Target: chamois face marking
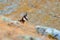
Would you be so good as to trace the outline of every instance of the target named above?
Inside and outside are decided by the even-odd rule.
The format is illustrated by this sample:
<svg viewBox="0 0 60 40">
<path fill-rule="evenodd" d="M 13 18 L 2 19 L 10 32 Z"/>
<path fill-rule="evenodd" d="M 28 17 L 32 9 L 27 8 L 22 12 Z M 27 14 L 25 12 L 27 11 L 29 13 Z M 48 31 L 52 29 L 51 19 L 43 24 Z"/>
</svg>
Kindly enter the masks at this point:
<svg viewBox="0 0 60 40">
<path fill-rule="evenodd" d="M 18 22 L 25 23 L 25 21 L 28 21 L 27 14 L 27 12 L 22 18 L 23 19 L 17 21 L 20 21 Z"/>
</svg>

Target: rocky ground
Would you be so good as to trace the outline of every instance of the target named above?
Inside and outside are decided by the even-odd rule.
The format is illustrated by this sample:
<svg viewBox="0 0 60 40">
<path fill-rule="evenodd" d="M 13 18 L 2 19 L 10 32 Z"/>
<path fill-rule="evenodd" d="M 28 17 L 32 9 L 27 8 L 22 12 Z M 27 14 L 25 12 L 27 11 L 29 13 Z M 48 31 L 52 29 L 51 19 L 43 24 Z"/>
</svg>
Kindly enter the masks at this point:
<svg viewBox="0 0 60 40">
<path fill-rule="evenodd" d="M 27 13 L 28 15 L 28 22 L 27 20 L 24 24 L 20 23 L 19 26 L 13 25 L 8 25 L 8 23 L 1 20 L 0 21 L 0 31 L 1 37 L 0 35 L 0 40 L 19 40 L 21 39 L 17 38 L 18 35 L 22 36 L 20 35 L 30 35 L 36 37 L 41 37 L 39 38 L 43 37 L 39 34 L 37 34 L 36 30 L 33 28 L 37 25 L 41 25 L 49 27 L 52 27 L 60 30 L 60 24 L 59 26 L 60 22 L 60 0 L 32 0 L 34 1 L 30 0 L 19 0 L 13 1 L 15 0 L 11 0 L 9 1 L 8 2 L 8 3 L 2 1 L 1 3 L 0 1 L 1 6 L 0 4 L 0 12 L 1 16 L 3 13 L 4 15 L 5 16 L 12 19 L 13 20 L 17 20 L 21 19 L 24 14 Z M 44 40 L 53 40 L 53 39 L 46 37 L 46 39 Z M 11 2 L 12 2 L 12 3 L 11 4 Z M 13 2 L 14 2 L 14 3 L 13 4 Z M 4 3 L 5 3 L 5 4 L 4 5 Z M 15 6 L 12 6 L 13 5 Z M 12 11 L 11 12 L 11 10 L 12 10 Z M 14 10 L 14 11 L 13 12 L 13 10 Z"/>
</svg>

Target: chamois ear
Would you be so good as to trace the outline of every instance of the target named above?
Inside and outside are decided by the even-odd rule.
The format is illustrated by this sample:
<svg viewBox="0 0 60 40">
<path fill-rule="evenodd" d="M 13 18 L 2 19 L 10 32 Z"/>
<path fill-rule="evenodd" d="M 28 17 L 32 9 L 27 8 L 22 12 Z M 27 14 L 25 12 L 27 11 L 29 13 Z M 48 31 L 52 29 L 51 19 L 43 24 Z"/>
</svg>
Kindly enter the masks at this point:
<svg viewBox="0 0 60 40">
<path fill-rule="evenodd" d="M 27 12 L 23 17 L 23 19 L 28 21 Z"/>
</svg>

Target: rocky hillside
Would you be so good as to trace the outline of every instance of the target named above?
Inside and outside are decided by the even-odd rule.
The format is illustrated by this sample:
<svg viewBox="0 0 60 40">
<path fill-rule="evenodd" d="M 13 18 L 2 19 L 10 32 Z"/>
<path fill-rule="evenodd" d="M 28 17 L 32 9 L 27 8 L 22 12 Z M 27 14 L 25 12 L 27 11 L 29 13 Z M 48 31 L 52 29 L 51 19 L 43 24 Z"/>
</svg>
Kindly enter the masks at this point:
<svg viewBox="0 0 60 40">
<path fill-rule="evenodd" d="M 0 34 L 1 34 L 0 38 L 1 40 L 5 40 L 5 39 L 8 40 L 16 40 L 14 39 L 19 40 L 17 37 L 19 35 L 30 35 L 36 37 L 34 36 L 42 38 L 40 37 L 43 37 L 39 34 L 37 34 L 36 30 L 33 28 L 37 25 L 43 25 L 44 26 L 56 28 L 60 30 L 60 0 L 7 0 L 9 1 L 6 0 L 2 1 L 4 0 L 0 0 L 0 15 L 3 15 L 7 17 L 12 19 L 13 20 L 17 20 L 21 19 L 24 14 L 27 13 L 28 21 L 27 20 L 24 24 L 20 23 L 19 26 L 14 25 L 10 24 L 12 25 L 8 25 L 8 23 L 3 21 L 4 20 L 0 20 Z M 50 37 L 50 39 L 47 37 L 46 36 L 46 40 L 52 40 Z M 6 38 L 4 37 L 7 36 Z M 1 18 L 1 17 L 0 16 L 0 18 Z M 9 39 L 7 39 L 7 38 L 8 38 Z M 4 38 L 4 39 L 3 39 L 3 38 Z"/>
</svg>

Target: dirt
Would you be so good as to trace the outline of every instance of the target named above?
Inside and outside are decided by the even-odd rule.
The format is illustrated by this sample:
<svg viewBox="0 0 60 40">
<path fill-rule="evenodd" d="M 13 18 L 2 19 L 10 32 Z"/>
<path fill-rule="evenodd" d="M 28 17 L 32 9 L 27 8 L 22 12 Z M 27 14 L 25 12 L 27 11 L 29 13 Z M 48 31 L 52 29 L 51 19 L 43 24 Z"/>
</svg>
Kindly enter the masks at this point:
<svg viewBox="0 0 60 40">
<path fill-rule="evenodd" d="M 60 1 L 59 0 L 57 1 L 57 0 L 50 0 L 50 1 L 47 1 L 47 0 L 42 0 L 40 1 L 40 0 L 34 0 L 33 1 L 31 0 L 31 2 L 28 2 L 28 0 L 21 1 L 21 2 L 19 1 L 19 3 L 16 4 L 19 4 L 19 6 L 16 9 L 13 10 L 16 10 L 16 11 L 10 13 L 10 14 L 5 14 L 3 13 L 5 17 L 11 18 L 12 20 L 18 20 L 21 19 L 23 14 L 27 13 L 28 14 L 28 21 L 25 22 L 24 24 L 22 23 L 19 24 L 19 26 L 18 25 L 13 25 L 13 24 L 10 25 L 8 22 L 5 22 L 6 21 L 0 20 L 0 40 L 21 40 L 19 38 L 17 38 L 17 36 L 21 36 L 21 35 L 30 35 L 31 36 L 42 38 L 42 36 L 40 34 L 37 33 L 35 28 L 36 25 L 43 25 L 43 26 L 52 27 L 60 30 Z M 9 4 L 7 5 L 7 4 L 2 4 L 3 5 L 3 8 L 2 7 L 0 7 L 2 11 L 4 7 L 8 6 L 8 5 L 11 5 L 11 4 Z M 46 36 L 44 40 L 54 40 L 55 39 L 49 38 Z M 12 1 L 12 0 L 11 0 Z M 16 3 L 16 2 L 15 2 Z M 1 5 L 0 5 L 1 6 Z M 5 6 L 6 5 L 6 6 Z M 0 17 L 1 18 L 1 17 Z"/>
</svg>

